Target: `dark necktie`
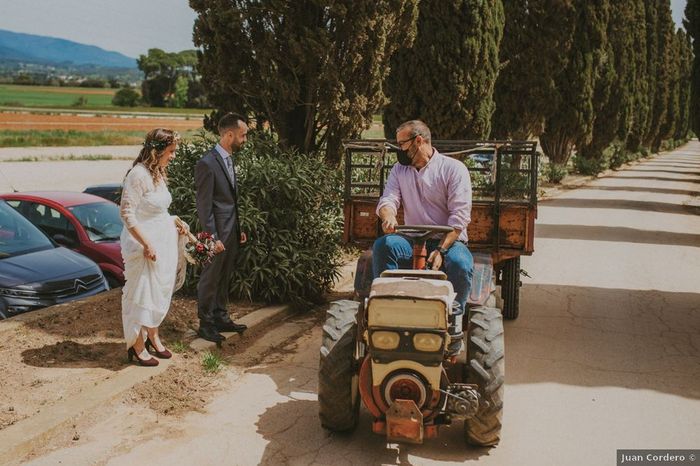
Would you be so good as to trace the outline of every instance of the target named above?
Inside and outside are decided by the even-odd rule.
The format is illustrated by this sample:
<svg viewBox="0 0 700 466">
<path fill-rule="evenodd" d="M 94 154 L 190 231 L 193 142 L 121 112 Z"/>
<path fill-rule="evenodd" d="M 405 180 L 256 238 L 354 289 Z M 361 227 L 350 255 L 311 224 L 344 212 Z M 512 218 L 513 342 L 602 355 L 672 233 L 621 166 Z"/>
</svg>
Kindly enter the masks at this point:
<svg viewBox="0 0 700 466">
<path fill-rule="evenodd" d="M 230 178 L 235 185 L 235 176 L 232 162 L 232 158 L 229 156 L 225 158 L 225 159 L 228 171 Z"/>
</svg>

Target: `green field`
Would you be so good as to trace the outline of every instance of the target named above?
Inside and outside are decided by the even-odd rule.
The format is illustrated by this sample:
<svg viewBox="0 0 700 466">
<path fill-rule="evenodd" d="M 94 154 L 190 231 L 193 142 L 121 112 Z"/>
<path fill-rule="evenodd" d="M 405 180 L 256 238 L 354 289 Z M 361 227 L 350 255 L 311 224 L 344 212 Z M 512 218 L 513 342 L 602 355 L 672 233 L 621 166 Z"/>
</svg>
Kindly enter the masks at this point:
<svg viewBox="0 0 700 466">
<path fill-rule="evenodd" d="M 135 145 L 143 143 L 144 131 L 92 131 L 56 130 L 0 130 L 0 147 L 30 147 L 37 146 L 41 147 L 52 146 L 90 146 L 113 145 Z M 200 130 L 189 130 L 181 133 L 184 139 L 190 139 Z"/>
<path fill-rule="evenodd" d="M 112 105 L 112 99 L 116 89 L 103 89 L 71 87 L 36 86 L 0 84 L 0 107 L 17 107 L 55 109 L 90 110 L 122 111 L 132 113 L 154 112 L 163 113 L 186 113 L 202 115 L 211 110 L 205 109 L 168 108 L 146 107 L 119 107 Z M 78 105 L 80 98 L 85 100 Z"/>
</svg>

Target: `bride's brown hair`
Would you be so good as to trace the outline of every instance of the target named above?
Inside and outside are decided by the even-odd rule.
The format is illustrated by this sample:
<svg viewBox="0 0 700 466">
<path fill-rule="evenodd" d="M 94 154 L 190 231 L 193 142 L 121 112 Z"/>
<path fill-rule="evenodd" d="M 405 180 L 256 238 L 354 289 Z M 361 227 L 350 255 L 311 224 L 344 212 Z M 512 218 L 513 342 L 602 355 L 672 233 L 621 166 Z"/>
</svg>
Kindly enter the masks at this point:
<svg viewBox="0 0 700 466">
<path fill-rule="evenodd" d="M 159 160 L 166 148 L 171 145 L 180 141 L 180 135 L 175 131 L 163 128 L 156 128 L 147 133 L 143 146 L 139 154 L 133 163 L 132 167 L 140 163 L 144 165 L 150 173 L 155 185 L 161 179 L 167 182 L 166 170 L 159 166 Z"/>
</svg>

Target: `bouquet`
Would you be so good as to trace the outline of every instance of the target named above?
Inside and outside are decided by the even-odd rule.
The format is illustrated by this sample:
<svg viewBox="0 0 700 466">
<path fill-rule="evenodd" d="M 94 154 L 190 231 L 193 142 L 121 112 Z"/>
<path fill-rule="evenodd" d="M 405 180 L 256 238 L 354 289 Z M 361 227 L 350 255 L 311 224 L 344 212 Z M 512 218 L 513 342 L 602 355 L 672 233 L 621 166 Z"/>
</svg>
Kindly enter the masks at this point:
<svg viewBox="0 0 700 466">
<path fill-rule="evenodd" d="M 214 256 L 215 241 L 210 233 L 204 232 L 199 232 L 196 236 L 191 233 L 187 224 L 178 217 L 174 220 L 179 230 L 186 232 L 187 242 L 184 248 L 185 258 L 190 264 L 203 266 L 211 262 Z"/>
</svg>

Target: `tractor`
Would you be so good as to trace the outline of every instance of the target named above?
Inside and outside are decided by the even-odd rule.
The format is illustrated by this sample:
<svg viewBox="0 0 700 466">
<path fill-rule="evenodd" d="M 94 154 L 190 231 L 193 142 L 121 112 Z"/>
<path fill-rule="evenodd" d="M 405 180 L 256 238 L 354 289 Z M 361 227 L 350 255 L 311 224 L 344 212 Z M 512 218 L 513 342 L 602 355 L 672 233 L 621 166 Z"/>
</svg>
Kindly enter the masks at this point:
<svg viewBox="0 0 700 466">
<path fill-rule="evenodd" d="M 323 329 L 319 371 L 319 417 L 324 428 L 337 432 L 353 431 L 358 424 L 360 404 L 364 405 L 374 419 L 371 429 L 391 442 L 422 443 L 424 439 L 437 437 L 440 426 L 463 421 L 465 442 L 478 446 L 495 446 L 500 440 L 505 370 L 504 319 L 516 319 L 519 313 L 520 255 L 532 254 L 537 201 L 537 143 L 526 141 L 434 141 L 433 145 L 443 154 L 461 159 L 469 168 L 473 187 L 472 222 L 468 225 L 469 247 L 474 257 L 474 268 L 467 308 L 463 310 L 455 301 L 455 293 L 444 272 L 431 270 L 427 265 L 426 241 L 453 230 L 446 226 L 422 225 L 399 225 L 396 233 L 409 236 L 414 244 L 412 269 L 386 270 L 379 278 L 372 277 L 371 248 L 359 257 L 354 279 L 354 299 L 331 302 Z M 345 142 L 345 241 L 366 246 L 383 233 L 374 211 L 389 170 L 395 161 L 396 146 L 386 140 L 354 140 Z"/>
</svg>

